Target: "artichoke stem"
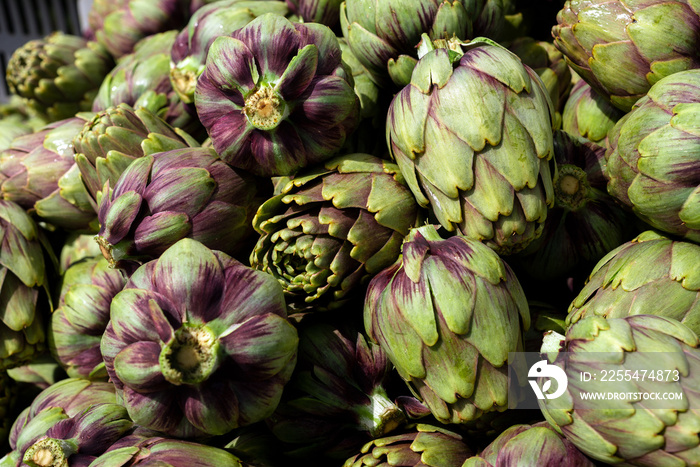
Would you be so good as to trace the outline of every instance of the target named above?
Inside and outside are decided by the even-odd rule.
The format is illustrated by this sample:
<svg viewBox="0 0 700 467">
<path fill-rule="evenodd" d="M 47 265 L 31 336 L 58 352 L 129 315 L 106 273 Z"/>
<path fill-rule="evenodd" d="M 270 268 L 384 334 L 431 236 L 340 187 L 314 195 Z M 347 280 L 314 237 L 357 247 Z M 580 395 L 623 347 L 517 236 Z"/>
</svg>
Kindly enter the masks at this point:
<svg viewBox="0 0 700 467">
<path fill-rule="evenodd" d="M 185 384 L 196 385 L 206 380 L 218 368 L 218 359 L 219 343 L 213 332 L 204 325 L 192 325 L 186 323 L 176 331 L 173 339 L 162 349 L 159 359 L 161 371 L 166 380 L 176 385 Z"/>
<path fill-rule="evenodd" d="M 557 205 L 573 211 L 575 211 L 585 206 L 590 185 L 587 180 L 587 175 L 583 169 L 574 165 L 566 164 L 558 167 L 558 173 L 554 181 L 554 186 Z"/>
<path fill-rule="evenodd" d="M 26 450 L 23 459 L 24 464 L 34 467 L 69 467 L 68 458 L 78 451 L 78 445 L 71 439 L 66 440 L 50 438 L 47 437 L 39 440 Z"/>
<path fill-rule="evenodd" d="M 369 397 L 369 403 L 357 406 L 355 411 L 358 416 L 358 428 L 364 431 L 367 431 L 372 438 L 376 438 L 384 436 L 405 423 L 406 417 L 403 411 L 389 399 L 386 393 L 382 387 L 375 387 Z"/>
</svg>

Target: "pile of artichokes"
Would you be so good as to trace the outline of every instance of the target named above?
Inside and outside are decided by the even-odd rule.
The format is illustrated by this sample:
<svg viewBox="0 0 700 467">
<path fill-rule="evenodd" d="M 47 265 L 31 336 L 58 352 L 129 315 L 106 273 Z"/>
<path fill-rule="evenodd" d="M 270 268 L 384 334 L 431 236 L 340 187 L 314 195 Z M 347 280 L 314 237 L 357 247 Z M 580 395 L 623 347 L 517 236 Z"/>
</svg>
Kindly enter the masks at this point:
<svg viewBox="0 0 700 467">
<path fill-rule="evenodd" d="M 686 0 L 613 1 L 609 0 L 94 0 L 81 37 L 59 32 L 29 42 L 11 53 L 5 78 L 12 98 L 0 106 L 0 457 L 0 467 L 224 466 L 467 467 L 630 465 L 655 467 L 700 466 L 700 4 Z M 616 406 L 579 397 L 597 385 L 576 380 L 576 371 L 599 368 L 584 357 L 592 352 L 604 353 L 611 362 L 679 372 L 671 387 L 684 397 L 676 407 L 659 409 L 637 400 Z M 509 357 L 530 351 L 566 373 L 571 383 L 561 397 L 541 400 L 535 410 L 513 405 Z M 658 383 L 636 380 L 620 386 L 639 393 L 658 389 Z"/>
</svg>

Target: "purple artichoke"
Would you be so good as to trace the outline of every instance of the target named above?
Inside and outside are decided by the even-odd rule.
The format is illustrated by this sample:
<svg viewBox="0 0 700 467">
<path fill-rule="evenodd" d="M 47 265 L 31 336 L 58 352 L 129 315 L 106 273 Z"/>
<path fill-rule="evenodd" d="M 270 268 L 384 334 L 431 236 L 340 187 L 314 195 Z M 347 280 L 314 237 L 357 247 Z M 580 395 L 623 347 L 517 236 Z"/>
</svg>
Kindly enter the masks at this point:
<svg viewBox="0 0 700 467">
<path fill-rule="evenodd" d="M 251 222 L 259 204 L 258 193 L 260 182 L 246 173 L 233 169 L 224 163 L 212 148 L 183 148 L 158 153 L 138 158 L 123 172 L 111 193 L 104 194 L 99 205 L 98 217 L 100 228 L 97 240 L 110 263 L 129 270 L 135 263 L 154 259 L 181 238 L 193 238 L 210 248 L 233 254 L 241 249 L 243 240 L 254 232 Z"/>
<path fill-rule="evenodd" d="M 359 100 L 354 92 L 352 75 L 342 61 L 338 39 L 328 27 L 315 23 L 293 23 L 279 15 L 268 13 L 257 18 L 229 36 L 218 37 L 211 46 L 206 61 L 206 68 L 200 77 L 195 92 L 195 104 L 200 119 L 222 159 L 231 165 L 264 176 L 290 175 L 303 167 L 325 161 L 340 149 L 349 133 L 355 129 L 359 116 Z"/>
<path fill-rule="evenodd" d="M 112 301 L 111 318 L 100 344 L 107 371 L 131 417 L 138 425 L 177 437 L 189 437 L 225 433 L 237 427 L 251 424 L 269 417 L 278 405 L 284 386 L 290 378 L 295 365 L 298 340 L 296 329 L 287 319 L 283 293 L 277 281 L 269 275 L 252 269 L 220 252 L 210 250 L 192 239 L 183 239 L 164 252 L 159 259 L 146 263 L 133 273 L 126 286 Z"/>
</svg>

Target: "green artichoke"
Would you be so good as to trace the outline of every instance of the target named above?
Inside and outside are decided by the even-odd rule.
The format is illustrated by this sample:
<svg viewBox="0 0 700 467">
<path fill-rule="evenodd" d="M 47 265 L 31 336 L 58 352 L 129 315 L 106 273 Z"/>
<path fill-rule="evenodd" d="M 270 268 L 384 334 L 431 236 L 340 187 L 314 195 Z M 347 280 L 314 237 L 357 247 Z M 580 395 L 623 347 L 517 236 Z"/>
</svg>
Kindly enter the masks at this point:
<svg viewBox="0 0 700 467">
<path fill-rule="evenodd" d="M 697 5 L 691 0 L 653 0 L 637 2 L 601 0 L 569 0 L 557 16 L 557 24 L 552 29 L 554 44 L 565 56 L 570 66 L 594 89 L 609 99 L 611 103 L 623 111 L 628 112 L 639 98 L 643 97 L 654 83 L 671 74 L 700 66 L 700 50 L 697 46 L 700 29 L 700 19 Z"/>
<path fill-rule="evenodd" d="M 49 296 L 47 268 L 51 265 L 45 263 L 45 250 L 42 244 L 42 232 L 29 215 L 18 205 L 10 201 L 0 200 L 0 311 L 0 370 L 18 366 L 29 361 L 44 348 L 46 316 L 48 306 L 47 301 Z"/>
<path fill-rule="evenodd" d="M 342 467 L 458 467 L 473 454 L 460 435 L 442 427 L 425 424 L 416 424 L 412 430 L 405 433 L 372 440 L 362 447 L 360 453 L 346 460 Z"/>
<path fill-rule="evenodd" d="M 81 113 L 70 118 L 51 123 L 39 131 L 15 139 L 9 148 L 0 153 L 0 189 L 3 199 L 15 202 L 31 213 L 35 213 L 43 220 L 57 227 L 69 230 L 96 230 L 96 213 L 89 196 L 80 178 L 80 173 L 74 159 L 72 141 L 86 122 L 92 115 L 88 113 Z"/>
<path fill-rule="evenodd" d="M 52 122 L 72 117 L 80 111 L 89 111 L 98 89 L 106 75 L 114 66 L 114 61 L 106 49 L 96 42 L 57 31 L 41 39 L 29 41 L 13 52 L 7 64 L 6 81 L 11 93 L 21 96 L 25 101 L 26 105 L 48 122 Z"/>
<path fill-rule="evenodd" d="M 82 180 L 93 199 L 99 199 L 105 182 L 109 181 L 110 186 L 114 187 L 120 175 L 133 160 L 140 157 L 168 150 L 199 146 L 198 142 L 183 130 L 171 126 L 161 118 L 143 106 L 135 109 L 128 104 L 122 103 L 96 113 L 92 119 L 87 121 L 73 140 L 73 150 Z"/>
<path fill-rule="evenodd" d="M 676 73 L 657 82 L 609 132 L 607 157 L 608 192 L 626 205 L 631 207 L 638 217 L 653 227 L 695 242 L 700 242 L 700 129 L 700 70 L 689 70 Z"/>
<path fill-rule="evenodd" d="M 551 363 L 564 371 L 568 378 L 568 386 L 561 397 L 538 400 L 542 412 L 553 427 L 587 455 L 608 464 L 663 467 L 697 465 L 700 451 L 697 434 L 700 426 L 700 420 L 697 375 L 700 370 L 700 351 L 698 336 L 686 326 L 673 319 L 649 315 L 637 315 L 623 318 L 605 318 L 593 316 L 582 319 L 568 329 L 565 336 L 550 334 L 542 349 Z M 654 402 L 642 398 L 640 394 L 660 391 L 681 394 L 679 399 L 655 402 L 665 407 L 654 408 Z M 581 395 L 609 391 L 633 395 L 619 400 L 592 400 Z M 610 382 L 602 382 L 601 368 L 611 371 L 621 370 L 622 377 Z M 646 378 L 648 374 L 674 374 L 677 370 L 678 380 L 672 375 L 668 379 Z M 583 371 L 600 376 L 592 381 L 584 381 L 581 375 Z"/>
<path fill-rule="evenodd" d="M 411 231 L 404 241 L 401 259 L 375 276 L 370 283 L 365 299 L 364 320 L 368 337 L 380 345 L 411 390 L 430 410 L 436 419 L 443 423 L 466 423 L 478 418 L 483 413 L 506 409 L 508 404 L 507 353 L 522 350 L 522 332 L 531 325 L 528 305 L 521 286 L 511 270 L 494 251 L 481 243 L 461 236 L 442 239 L 434 226 L 428 225 Z"/>
<path fill-rule="evenodd" d="M 652 231 L 647 231 L 609 252 L 594 268 L 585 286 L 571 304 L 566 323 L 570 325 L 588 316 L 601 316 L 607 318 L 619 318 L 632 315 L 647 314 L 668 317 L 682 322 L 696 333 L 700 334 L 700 257 L 700 245 L 673 239 Z"/>
<path fill-rule="evenodd" d="M 281 193 L 271 198 L 261 205 L 253 221 L 255 228 L 261 235 L 250 257 L 251 266 L 269 273 L 282 284 L 290 311 L 301 312 L 312 310 L 323 311 L 338 308 L 360 292 L 372 276 L 393 263 L 399 257 L 401 242 L 410 229 L 418 223 L 420 212 L 396 165 L 366 154 L 351 154 L 334 158 L 323 165 L 299 174 L 282 188 Z"/>
<path fill-rule="evenodd" d="M 426 51 L 415 68 L 410 83 L 393 98 L 387 117 L 386 139 L 391 152 L 420 206 L 429 207 L 442 226 L 472 239 L 483 241 L 502 255 L 520 251 L 541 234 L 549 207 L 554 203 L 553 172 L 550 161 L 553 157 L 553 108 L 548 93 L 537 74 L 511 52 L 489 40 L 474 40 L 457 51 L 445 48 L 434 49 L 426 38 Z"/>
<path fill-rule="evenodd" d="M 284 297 L 280 286 L 271 276 L 248 267 L 220 252 L 211 250 L 191 239 L 182 239 L 168 249 L 156 260 L 146 263 L 134 272 L 123 290 L 112 299 L 109 323 L 101 341 L 101 350 L 107 371 L 132 419 L 138 425 L 177 437 L 192 437 L 224 434 L 237 427 L 249 425 L 269 417 L 277 407 L 284 387 L 289 380 L 295 365 L 298 340 L 296 328 L 288 322 Z"/>
<path fill-rule="evenodd" d="M 359 117 L 359 101 L 353 90 L 352 74 L 342 60 L 338 40 L 329 27 L 316 23 L 293 23 L 278 14 L 265 13 L 230 35 L 218 37 L 210 47 L 206 60 L 206 68 L 199 78 L 195 92 L 195 104 L 199 118 L 206 129 L 215 149 L 228 164 L 267 177 L 292 175 L 300 169 L 329 159 L 342 147 L 347 137 L 356 128 Z"/>
<path fill-rule="evenodd" d="M 101 257 L 87 259 L 71 265 L 62 276 L 58 306 L 52 314 L 48 332 L 48 345 L 51 353 L 66 371 L 69 376 L 95 379 L 107 377 L 100 349 L 100 341 L 109 321 L 111 299 L 125 287 L 126 279 L 121 270 L 110 268 L 107 260 Z"/>
<path fill-rule="evenodd" d="M 593 462 L 577 449 L 570 441 L 559 434 L 546 422 L 541 422 L 532 425 L 518 424 L 511 426 L 504 431 L 479 454 L 466 460 L 461 467 L 490 467 L 515 465 L 528 466 L 561 466 L 594 467 Z"/>
<path fill-rule="evenodd" d="M 66 237 L 60 250 L 58 261 L 58 272 L 59 276 L 63 276 L 69 267 L 76 263 L 80 262 L 89 258 L 101 257 L 102 255 L 99 245 L 95 242 L 94 235 L 88 234 L 84 234 L 77 232 L 71 232 Z"/>
<path fill-rule="evenodd" d="M 111 265 L 130 271 L 138 264 L 155 258 L 177 241 L 186 237 L 202 242 L 208 247 L 230 254 L 240 253 L 245 245 L 244 241 L 254 233 L 251 221 L 261 201 L 267 195 L 264 182 L 225 164 L 212 148 L 184 148 L 161 152 L 141 157 L 132 162 L 121 175 L 113 189 L 103 195 L 99 205 L 98 216 L 100 229 L 96 238 Z"/>
<path fill-rule="evenodd" d="M 583 79 L 578 79 L 574 85 L 562 111 L 562 130 L 577 138 L 605 146 L 607 134 L 625 113 L 611 104 L 607 98 L 596 91 Z"/>
</svg>

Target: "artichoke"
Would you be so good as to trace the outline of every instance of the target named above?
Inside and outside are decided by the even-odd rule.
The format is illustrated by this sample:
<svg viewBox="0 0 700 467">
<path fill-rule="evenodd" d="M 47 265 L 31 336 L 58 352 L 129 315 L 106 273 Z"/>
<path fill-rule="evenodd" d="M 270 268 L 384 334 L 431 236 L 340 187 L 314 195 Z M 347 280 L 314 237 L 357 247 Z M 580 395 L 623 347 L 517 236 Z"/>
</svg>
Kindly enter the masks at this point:
<svg viewBox="0 0 700 467">
<path fill-rule="evenodd" d="M 607 318 L 617 318 L 640 314 L 649 314 L 671 318 L 681 322 L 700 335 L 700 271 L 697 266 L 700 262 L 700 245 L 673 239 L 652 231 L 647 231 L 609 252 L 594 268 L 585 286 L 571 304 L 566 324 L 572 324 L 588 316 L 601 316 Z"/>
<path fill-rule="evenodd" d="M 343 0 L 285 0 L 289 8 L 290 12 L 299 17 L 306 23 L 319 23 L 335 29 L 339 22 L 339 12 L 341 4 Z"/>
<path fill-rule="evenodd" d="M 80 37 L 67 34 L 57 31 L 43 38 L 29 41 L 14 51 L 7 64 L 7 84 L 11 92 L 24 98 L 26 105 L 48 122 L 61 120 L 72 117 L 80 111 L 89 111 L 98 89 L 107 73 L 114 67 L 114 60 L 103 46 Z"/>
<path fill-rule="evenodd" d="M 388 112 L 386 136 L 390 151 L 420 205 L 429 206 L 440 224 L 449 231 L 457 231 L 468 238 L 483 241 L 502 255 L 518 252 L 541 234 L 548 209 L 554 202 L 551 161 L 553 154 L 553 110 L 549 95 L 540 78 L 514 54 L 489 40 L 475 40 L 461 48 L 462 52 L 445 48 L 433 49 L 426 37 L 426 51 L 413 72 L 411 82 L 394 97 Z"/>
<path fill-rule="evenodd" d="M 172 87 L 170 79 L 170 59 L 171 51 L 179 31 L 171 30 L 146 37 L 137 43 L 133 52 L 121 58 L 118 64 L 110 71 L 102 82 L 92 105 L 92 112 L 99 112 L 124 103 L 134 108 L 145 107 L 174 127 L 181 128 L 188 133 L 198 137 L 202 132 L 202 128 L 193 110 L 186 107 Z"/>
<path fill-rule="evenodd" d="M 15 367 L 29 361 L 44 348 L 47 299 L 48 295 L 48 278 L 47 268 L 51 265 L 45 263 L 42 233 L 29 215 L 18 205 L 10 201 L 0 200 L 0 311 L 0 370 Z"/>
<path fill-rule="evenodd" d="M 96 238 L 111 265 L 130 270 L 138 263 L 153 259 L 182 238 L 193 238 L 211 248 L 231 254 L 241 251 L 245 238 L 254 233 L 251 221 L 259 204 L 258 191 L 264 197 L 264 185 L 250 175 L 227 166 L 211 148 L 186 148 L 171 150 L 141 157 L 132 162 L 119 178 L 113 190 L 103 196 L 100 202 L 98 214 L 100 229 Z"/>
<path fill-rule="evenodd" d="M 138 425 L 177 437 L 191 437 L 225 433 L 239 426 L 249 425 L 269 417 L 278 405 L 284 386 L 290 378 L 295 364 L 298 342 L 297 331 L 287 320 L 286 309 L 281 288 L 271 276 L 248 267 L 220 252 L 210 250 L 192 239 L 182 239 L 168 249 L 156 260 L 146 263 L 133 273 L 126 285 L 112 300 L 109 323 L 101 341 L 101 349 L 107 371 L 132 419 Z"/>
<path fill-rule="evenodd" d="M 76 263 L 80 262 L 89 258 L 99 257 L 103 256 L 99 247 L 92 234 L 84 234 L 77 232 L 71 232 L 66 237 L 60 250 L 58 261 L 58 270 L 59 276 L 63 276 L 69 267 Z"/>
<path fill-rule="evenodd" d="M 96 213 L 89 196 L 80 178 L 80 172 L 74 161 L 72 141 L 87 120 L 92 116 L 88 113 L 82 113 L 73 117 L 49 124 L 39 131 L 15 139 L 9 148 L 0 153 L 0 190 L 4 199 L 15 202 L 31 213 L 35 213 L 43 220 L 55 226 L 69 230 L 95 230 Z"/>
<path fill-rule="evenodd" d="M 299 356 L 293 377 L 285 389 L 285 397 L 276 411 L 267 421 L 272 431 L 280 440 L 293 446 L 293 451 L 286 453 L 291 457 L 300 459 L 317 458 L 322 454 L 330 459 L 343 460 L 355 453 L 370 439 L 385 436 L 405 423 L 406 417 L 399 407 L 389 399 L 386 388 L 391 378 L 391 363 L 378 345 L 367 342 L 366 338 L 350 326 L 334 326 L 323 322 L 300 328 Z"/>
<path fill-rule="evenodd" d="M 137 43 L 143 38 L 165 31 L 182 28 L 186 23 L 189 17 L 190 0 L 93 0 L 88 15 L 89 35 L 94 36 L 95 40 L 101 44 L 116 58 L 132 53 Z"/>
<path fill-rule="evenodd" d="M 191 136 L 179 128 L 174 128 L 147 108 L 139 107 L 135 109 L 124 102 L 96 113 L 92 119 L 86 122 L 73 140 L 73 150 L 82 180 L 93 199 L 101 198 L 101 191 L 107 181 L 114 187 L 120 175 L 133 160 L 142 156 L 173 149 L 199 146 L 198 142 Z"/>
<path fill-rule="evenodd" d="M 611 103 L 623 111 L 628 112 L 639 98 L 643 97 L 654 83 L 671 74 L 700 66 L 700 52 L 697 46 L 700 28 L 697 6 L 690 0 L 653 0 L 638 2 L 599 0 L 569 0 L 557 16 L 557 24 L 552 29 L 554 44 L 565 56 L 570 66 L 595 90 L 608 98 Z"/>
<path fill-rule="evenodd" d="M 48 345 L 51 353 L 66 371 L 69 376 L 94 379 L 107 377 L 100 349 L 100 341 L 109 321 L 111 300 L 125 285 L 126 279 L 120 270 L 111 268 L 105 257 L 87 259 L 71 265 L 62 277 L 59 299 L 59 305 L 52 315 L 48 333 Z"/>
<path fill-rule="evenodd" d="M 529 308 L 521 286 L 509 267 L 491 249 L 479 242 L 460 236 L 442 239 L 434 226 L 428 225 L 410 231 L 402 247 L 402 258 L 393 265 L 376 275 L 369 284 L 364 304 L 364 323 L 369 338 L 380 345 L 411 390 L 430 410 L 436 419 L 443 423 L 465 423 L 476 419 L 484 413 L 507 409 L 507 353 L 522 350 L 522 332 L 530 326 Z"/>
<path fill-rule="evenodd" d="M 460 435 L 439 426 L 424 424 L 416 424 L 412 430 L 405 433 L 372 440 L 362 447 L 360 453 L 346 460 L 342 467 L 372 467 L 376 466 L 389 467 L 450 467 L 461 466 L 464 461 L 472 455 L 470 450 Z"/>
<path fill-rule="evenodd" d="M 604 148 L 593 143 L 584 143 L 562 131 L 556 131 L 554 135 L 554 148 L 557 171 L 554 178 L 555 205 L 548 211 L 542 235 L 529 244 L 524 250 L 512 257 L 511 266 L 527 275 L 532 281 L 541 284 L 560 278 L 575 277 L 583 279 L 596 263 L 611 250 L 633 237 L 637 233 L 635 217 L 607 193 L 607 179 L 604 173 L 605 167 Z"/>
<path fill-rule="evenodd" d="M 562 112 L 562 130 L 577 138 L 604 146 L 608 132 L 625 113 L 611 104 L 605 97 L 596 91 L 583 79 L 578 79 L 572 88 Z"/>
<path fill-rule="evenodd" d="M 198 78 L 204 70 L 206 57 L 210 46 L 217 37 L 229 35 L 244 26 L 258 16 L 267 12 L 274 13 L 285 16 L 288 12 L 288 7 L 283 1 L 267 0 L 218 0 L 201 7 L 192 15 L 186 27 L 181 30 L 177 36 L 171 50 L 170 73 L 170 79 L 173 88 L 184 103 L 191 105 L 194 101 L 194 93 Z"/>
<path fill-rule="evenodd" d="M 607 155 L 608 192 L 635 211 L 638 217 L 653 227 L 695 242 L 700 242 L 700 142 L 698 116 L 700 112 L 700 70 L 690 70 L 676 73 L 659 81 L 649 89 L 648 94 L 637 102 L 633 110 L 620 119 L 609 133 Z"/>
<path fill-rule="evenodd" d="M 200 119 L 210 136 L 215 149 L 228 164 L 266 177 L 291 175 L 303 167 L 327 160 L 340 149 L 346 138 L 356 127 L 359 116 L 359 101 L 353 90 L 352 76 L 341 58 L 341 50 L 336 37 L 328 27 L 315 23 L 302 24 L 293 23 L 279 15 L 268 13 L 258 17 L 229 36 L 218 37 L 209 48 L 205 70 L 199 78 L 195 93 L 195 105 Z"/>
<path fill-rule="evenodd" d="M 561 466 L 594 467 L 593 462 L 580 452 L 570 441 L 559 434 L 546 422 L 541 422 L 533 425 L 517 424 L 511 426 L 504 431 L 479 454 L 465 461 L 462 467 L 490 467 L 516 465 L 529 466 Z"/>
<path fill-rule="evenodd" d="M 392 84 L 401 88 L 411 81 L 411 73 L 417 62 L 416 49 L 424 32 L 433 40 L 454 37 L 461 40 L 467 40 L 480 35 L 486 35 L 495 39 L 504 22 L 505 15 L 504 0 L 454 0 L 450 1 L 422 0 L 407 2 L 400 0 L 346 0 L 340 4 L 340 22 L 342 33 L 354 53 L 362 64 L 366 67 L 377 84 L 383 87 L 388 87 Z"/>
<path fill-rule="evenodd" d="M 393 263 L 400 253 L 401 242 L 410 229 L 419 221 L 420 212 L 396 165 L 366 154 L 351 154 L 338 157 L 299 175 L 287 183 L 278 195 L 271 198 L 261 205 L 253 221 L 255 228 L 261 235 L 250 257 L 251 266 L 269 273 L 282 284 L 290 310 L 294 312 L 323 311 L 338 308 L 352 298 L 371 277 Z"/>
<path fill-rule="evenodd" d="M 605 318 L 593 316 L 582 319 L 568 329 L 565 336 L 551 334 L 542 348 L 551 363 L 564 371 L 568 378 L 567 388 L 560 397 L 539 400 L 540 408 L 551 425 L 588 456 L 609 464 L 622 464 L 632 466 L 681 466 L 697 464 L 700 448 L 697 436 L 700 419 L 696 374 L 700 369 L 700 354 L 698 336 L 686 326 L 673 319 L 649 315 L 638 315 L 622 318 Z M 601 368 L 629 374 L 630 378 L 617 378 L 614 382 L 582 381 L 581 372 L 601 374 Z M 596 393 L 608 391 L 630 394 L 635 397 L 618 400 L 592 400 L 582 397 L 583 393 Z M 681 394 L 681 399 L 663 401 L 649 401 L 637 395 L 659 391 Z M 661 382 L 643 375 L 660 372 L 664 374 L 678 372 L 678 381 L 672 376 Z M 633 377 L 636 369 L 638 377 Z"/>
<path fill-rule="evenodd" d="M 140 465 L 147 466 L 170 467 L 192 466 L 201 467 L 244 467 L 238 458 L 222 449 L 190 441 L 164 438 L 155 434 L 149 435 L 138 433 L 123 438 L 108 448 L 106 452 L 93 461 L 89 466 L 94 467 L 117 467 L 126 466 L 135 467 Z"/>
</svg>

